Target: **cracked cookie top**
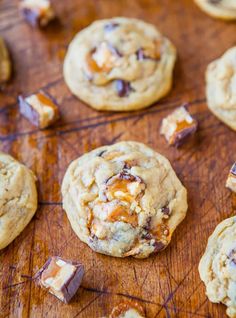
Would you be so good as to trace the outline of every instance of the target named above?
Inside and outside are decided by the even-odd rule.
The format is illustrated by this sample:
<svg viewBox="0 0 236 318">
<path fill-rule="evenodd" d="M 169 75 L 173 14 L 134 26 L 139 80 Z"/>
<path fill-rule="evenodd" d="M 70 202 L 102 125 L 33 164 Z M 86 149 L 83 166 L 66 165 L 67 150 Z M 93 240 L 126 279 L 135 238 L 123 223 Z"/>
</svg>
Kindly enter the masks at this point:
<svg viewBox="0 0 236 318">
<path fill-rule="evenodd" d="M 7 154 L 0 152 L 0 249 L 4 248 L 15 239 L 29 222 L 37 209 L 37 195 L 35 181 L 36 179 L 33 173 L 26 167 Z"/>
<path fill-rule="evenodd" d="M 206 90 L 208 105 L 212 112 L 222 121 L 233 129 L 236 130 L 236 69 L 236 46 L 225 52 L 223 56 L 216 60 L 211 63 L 208 67 L 206 73 Z"/>
<path fill-rule="evenodd" d="M 232 217 L 225 220 L 218 225 L 212 235 L 210 236 L 206 250 L 200 262 L 199 267 L 200 276 L 206 286 L 206 292 L 210 301 L 217 303 L 221 302 L 227 306 L 227 315 L 232 318 L 236 318 L 236 301 L 235 297 L 236 293 L 236 217 Z"/>
<path fill-rule="evenodd" d="M 176 52 L 174 47 L 168 39 L 161 35 L 154 26 L 137 19 L 119 18 L 114 18 L 109 20 L 103 20 L 97 21 L 79 33 L 74 39 L 70 45 L 64 64 L 64 74 L 66 82 L 73 93 L 93 107 L 102 110 L 132 110 L 143 108 L 151 104 L 166 94 L 170 90 L 172 79 L 172 72 L 176 56 Z"/>
<path fill-rule="evenodd" d="M 65 175 L 62 186 L 63 206 L 74 230 L 81 240 L 88 244 L 94 250 L 101 253 L 119 257 L 133 256 L 139 258 L 147 257 L 152 253 L 163 250 L 169 243 L 173 232 L 177 226 L 184 218 L 187 210 L 187 196 L 186 191 L 175 174 L 168 160 L 145 145 L 135 142 L 122 142 L 111 146 L 101 147 L 86 154 L 71 163 Z"/>
<path fill-rule="evenodd" d="M 236 1 L 234 0 L 195 0 L 195 1 L 199 6 L 205 12 L 213 17 L 225 20 L 235 20 L 236 18 Z"/>
</svg>

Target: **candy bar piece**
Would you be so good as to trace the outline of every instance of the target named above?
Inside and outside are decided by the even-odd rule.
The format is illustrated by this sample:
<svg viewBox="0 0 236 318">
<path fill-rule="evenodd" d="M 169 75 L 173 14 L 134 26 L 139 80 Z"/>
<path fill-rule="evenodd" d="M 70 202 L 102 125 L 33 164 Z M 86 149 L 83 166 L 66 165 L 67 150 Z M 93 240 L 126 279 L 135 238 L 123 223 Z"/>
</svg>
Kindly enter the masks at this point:
<svg viewBox="0 0 236 318">
<path fill-rule="evenodd" d="M 236 193 L 236 162 L 235 162 L 230 170 L 226 183 L 226 187 L 230 189 L 231 190 Z"/>
<path fill-rule="evenodd" d="M 33 26 L 45 27 L 51 21 L 55 18 L 55 14 L 50 1 L 48 0 L 22 0 L 20 3 L 20 10 L 26 21 L 30 23 Z"/>
<path fill-rule="evenodd" d="M 10 58 L 8 50 L 5 44 L 5 41 L 0 36 L 0 84 L 2 84 L 6 82 L 10 79 L 12 70 L 12 67 Z"/>
<path fill-rule="evenodd" d="M 57 256 L 52 256 L 54 257 L 50 257 L 43 267 L 38 272 L 35 277 L 39 280 L 40 285 L 48 290 L 51 294 L 55 296 L 60 300 L 66 303 L 70 301 L 77 291 L 81 283 L 84 273 L 84 268 L 82 264 L 65 260 Z"/>
<path fill-rule="evenodd" d="M 197 126 L 197 121 L 194 119 L 192 117 L 189 113 L 184 106 L 178 107 L 175 111 L 165 118 L 163 119 L 160 133 L 165 136 L 166 140 L 168 141 L 169 145 L 177 146 L 177 147 L 183 143 L 187 137 L 188 137 L 196 132 Z"/>
<path fill-rule="evenodd" d="M 40 92 L 30 95 L 25 98 L 21 96 L 19 96 L 19 103 L 20 113 L 27 118 L 30 122 L 36 126 L 37 126 L 42 129 L 47 127 L 54 123 L 59 117 L 59 113 L 58 108 L 56 104 L 50 96 L 46 94 L 42 91 L 38 91 Z"/>
<path fill-rule="evenodd" d="M 110 318 L 145 318 L 145 315 L 143 307 L 136 302 L 133 302 L 127 301 L 121 303 L 117 306 L 113 308 L 112 312 L 109 317 Z"/>
</svg>

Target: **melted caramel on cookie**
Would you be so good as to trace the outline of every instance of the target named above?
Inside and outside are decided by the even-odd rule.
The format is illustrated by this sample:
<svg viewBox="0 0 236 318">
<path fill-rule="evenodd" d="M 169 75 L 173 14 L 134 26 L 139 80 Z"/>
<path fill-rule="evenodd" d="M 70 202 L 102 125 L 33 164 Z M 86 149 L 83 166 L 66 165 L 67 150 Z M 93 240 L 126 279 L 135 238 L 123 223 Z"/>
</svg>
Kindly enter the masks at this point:
<svg viewBox="0 0 236 318">
<path fill-rule="evenodd" d="M 131 224 L 133 227 L 137 227 L 138 223 L 138 221 L 137 214 L 129 214 L 128 210 L 125 207 L 121 206 L 117 206 L 108 217 L 107 220 L 110 222 L 114 222 L 119 221 Z"/>
<path fill-rule="evenodd" d="M 124 197 L 122 194 L 120 197 L 120 198 L 128 202 L 132 202 L 134 198 L 133 197 L 133 196 L 129 194 L 128 186 L 130 183 L 130 181 L 128 180 L 123 180 L 117 179 L 119 180 L 114 181 L 114 183 L 110 185 L 109 184 L 108 190 L 110 194 L 114 197 L 118 197 L 120 196 L 116 194 L 116 192 L 120 192 L 124 193 Z"/>
<path fill-rule="evenodd" d="M 160 240 L 164 238 L 166 239 L 167 238 L 170 236 L 170 231 L 168 225 L 164 223 L 157 225 L 157 227 L 156 228 L 151 230 L 150 233 L 151 233 L 153 237 L 157 238 L 157 240 Z"/>
</svg>

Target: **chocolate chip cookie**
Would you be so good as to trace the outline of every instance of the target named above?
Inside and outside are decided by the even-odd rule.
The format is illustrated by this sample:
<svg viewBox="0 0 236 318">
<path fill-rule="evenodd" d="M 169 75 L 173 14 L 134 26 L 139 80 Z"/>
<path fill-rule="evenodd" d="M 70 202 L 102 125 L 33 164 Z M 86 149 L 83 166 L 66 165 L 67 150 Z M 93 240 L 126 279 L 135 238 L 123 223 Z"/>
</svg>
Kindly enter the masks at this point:
<svg viewBox="0 0 236 318">
<path fill-rule="evenodd" d="M 107 110 L 122 111 L 135 110 L 147 107 L 168 93 L 172 84 L 172 73 L 176 58 L 176 51 L 172 43 L 157 30 L 155 26 L 137 19 L 119 18 L 110 19 L 97 21 L 76 35 L 69 47 L 64 64 L 64 78 L 71 91 L 82 100 L 94 108 L 100 110 Z"/>
<path fill-rule="evenodd" d="M 223 56 L 216 60 L 211 63 L 208 67 L 206 73 L 206 90 L 207 100 L 208 106 L 213 113 L 223 122 L 234 130 L 236 130 L 236 46 L 225 52 Z"/>
<path fill-rule="evenodd" d="M 235 299 L 236 291 L 236 217 L 232 217 L 225 220 L 218 225 L 212 235 L 210 236 L 206 250 L 200 262 L 199 267 L 200 276 L 206 286 L 206 293 L 211 302 L 218 303 L 224 303 L 227 307 L 227 315 L 232 318 L 236 318 L 236 297 Z"/>
<path fill-rule="evenodd" d="M 33 173 L 33 172 L 10 156 L 1 152 L 0 153 L 0 249 L 2 249 L 12 242 L 23 230 L 30 221 L 34 214 L 37 208 L 37 194 L 35 182 L 36 178 Z"/>
<path fill-rule="evenodd" d="M 177 177 L 168 160 L 158 153 L 143 144 L 135 142 L 121 142 L 110 146 L 105 146 L 94 150 L 73 161 L 68 168 L 63 181 L 62 187 L 63 205 L 73 229 L 79 238 L 97 252 L 117 257 L 123 257 L 132 256 L 138 258 L 145 258 L 153 253 L 161 251 L 170 243 L 171 237 L 178 224 L 184 219 L 187 209 L 187 192 Z"/>
<path fill-rule="evenodd" d="M 203 11 L 204 11 L 211 16 L 217 18 L 225 20 L 235 20 L 236 18 L 236 1 L 234 0 L 195 0 L 195 1 Z"/>
</svg>

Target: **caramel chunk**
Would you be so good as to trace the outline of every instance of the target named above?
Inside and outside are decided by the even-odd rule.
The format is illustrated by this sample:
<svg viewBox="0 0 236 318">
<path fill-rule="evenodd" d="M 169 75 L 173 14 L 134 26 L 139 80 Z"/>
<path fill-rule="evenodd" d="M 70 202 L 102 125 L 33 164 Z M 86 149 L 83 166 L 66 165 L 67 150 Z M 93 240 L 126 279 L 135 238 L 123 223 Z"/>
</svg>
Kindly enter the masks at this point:
<svg viewBox="0 0 236 318">
<path fill-rule="evenodd" d="M 108 72 L 114 67 L 115 63 L 120 56 L 121 58 L 121 55 L 116 48 L 115 48 L 110 44 L 106 42 L 102 42 L 99 46 L 95 48 L 88 54 L 87 59 L 87 63 L 90 71 L 93 72 Z"/>
<path fill-rule="evenodd" d="M 33 26 L 45 27 L 51 21 L 55 18 L 55 14 L 50 1 L 48 0 L 22 0 L 20 3 L 20 10 L 26 21 L 32 25 Z"/>
<path fill-rule="evenodd" d="M 184 106 L 178 107 L 175 111 L 165 118 L 163 119 L 160 132 L 162 136 L 163 134 L 170 145 L 177 146 L 177 147 L 181 145 L 186 139 L 188 137 L 196 132 L 197 126 L 197 121 L 194 119 L 192 117 L 189 113 Z"/>
<path fill-rule="evenodd" d="M 6 82 L 10 79 L 12 70 L 12 66 L 10 58 L 9 53 L 4 40 L 0 36 L 0 84 L 2 84 Z"/>
<path fill-rule="evenodd" d="M 231 168 L 226 182 L 226 187 L 228 188 L 232 191 L 236 193 L 236 161 Z"/>
<path fill-rule="evenodd" d="M 114 307 L 110 315 L 109 314 L 109 318 L 144 318 L 145 316 L 144 310 L 142 306 L 136 302 L 127 301 L 119 304 L 118 306 Z"/>
<path fill-rule="evenodd" d="M 82 264 L 75 262 L 67 261 L 57 256 L 52 256 L 48 260 L 35 276 L 39 281 L 40 285 L 48 290 L 51 294 L 55 296 L 60 300 L 66 303 L 70 301 L 77 291 L 81 283 L 84 273 L 84 268 Z"/>
<path fill-rule="evenodd" d="M 130 214 L 130 210 L 125 207 L 120 205 L 121 206 L 117 206 L 109 215 L 107 219 L 110 222 L 116 222 L 118 221 L 127 223 L 131 224 L 134 228 L 138 226 L 138 218 L 136 213 Z"/>
<path fill-rule="evenodd" d="M 19 103 L 20 113 L 30 121 L 33 125 L 37 126 L 42 129 L 47 127 L 54 123 L 59 117 L 59 113 L 58 108 L 56 104 L 51 97 L 45 94 L 45 93 L 41 91 L 37 93 L 27 96 L 29 97 L 24 98 L 21 96 L 19 96 Z"/>
</svg>

